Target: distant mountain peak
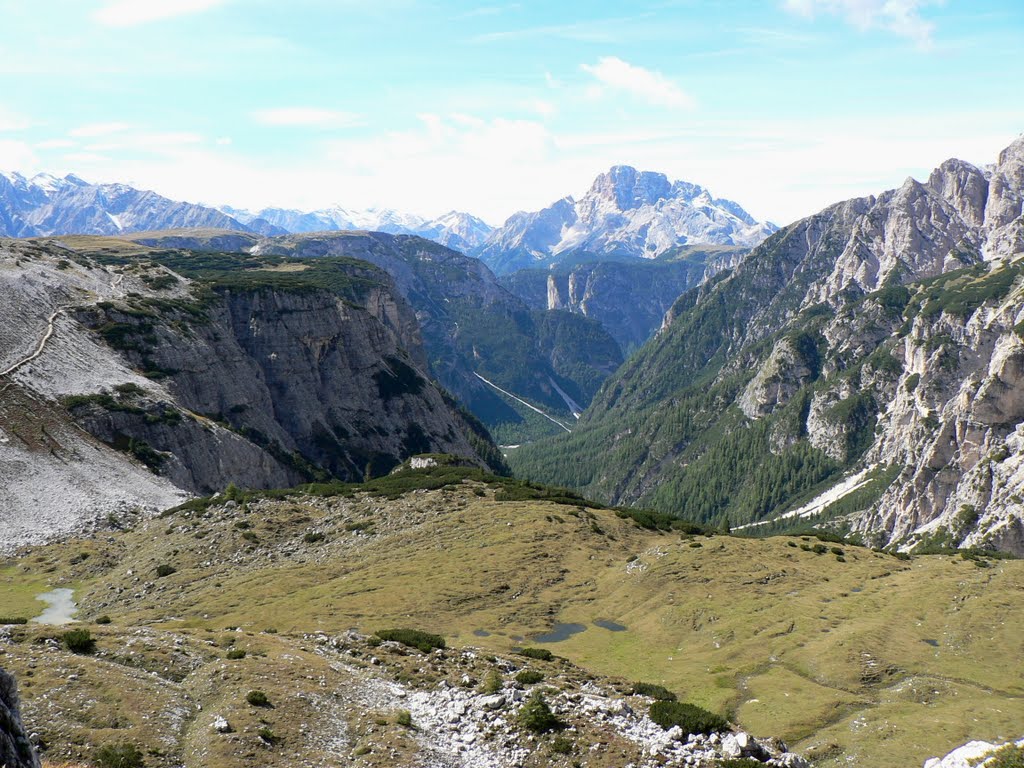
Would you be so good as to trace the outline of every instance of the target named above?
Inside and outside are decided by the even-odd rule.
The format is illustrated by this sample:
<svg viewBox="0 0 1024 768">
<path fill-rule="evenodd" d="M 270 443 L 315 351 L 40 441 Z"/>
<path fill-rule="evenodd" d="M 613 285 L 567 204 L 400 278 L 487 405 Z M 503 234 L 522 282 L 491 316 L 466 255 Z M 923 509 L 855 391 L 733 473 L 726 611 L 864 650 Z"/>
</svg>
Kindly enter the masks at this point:
<svg viewBox="0 0 1024 768">
<path fill-rule="evenodd" d="M 567 196 L 538 212 L 521 212 L 510 217 L 502 227 L 495 230 L 475 253 L 498 273 L 507 273 L 523 267 L 555 265 L 565 255 L 580 251 L 592 254 L 621 257 L 654 258 L 680 245 L 725 245 L 753 247 L 778 228 L 772 224 L 758 222 L 735 201 L 715 198 L 705 187 L 686 181 L 671 181 L 664 173 L 638 170 L 630 165 L 616 165 L 597 176 L 587 193 L 579 201 Z"/>
</svg>

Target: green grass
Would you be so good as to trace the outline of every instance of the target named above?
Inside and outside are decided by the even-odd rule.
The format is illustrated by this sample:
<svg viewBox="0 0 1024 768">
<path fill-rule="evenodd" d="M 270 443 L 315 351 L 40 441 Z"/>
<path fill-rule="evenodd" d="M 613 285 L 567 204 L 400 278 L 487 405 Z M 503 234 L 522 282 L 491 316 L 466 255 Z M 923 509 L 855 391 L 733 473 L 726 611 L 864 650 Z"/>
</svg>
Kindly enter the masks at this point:
<svg viewBox="0 0 1024 768">
<path fill-rule="evenodd" d="M 72 566 L 82 543 L 48 546 L 31 553 L 28 571 L 46 564 L 54 580 L 75 579 L 84 615 L 107 612 L 118 626 L 146 626 L 184 631 L 240 627 L 252 633 L 274 625 L 285 635 L 405 626 L 444 636 L 450 646 L 476 645 L 486 653 L 505 653 L 558 622 L 584 624 L 587 630 L 544 649 L 599 674 L 658 685 L 707 710 L 724 713 L 759 736 L 780 735 L 805 748 L 827 738 L 869 766 L 894 753 L 901 764 L 915 764 L 971 738 L 991 739 L 1019 728 L 1024 674 L 1014 662 L 1024 651 L 1019 633 L 1024 561 L 994 560 L 983 570 L 957 556 L 924 556 L 907 561 L 844 543 L 844 564 L 826 556 L 788 546 L 791 538 L 746 539 L 719 535 L 703 538 L 699 549 L 675 532 L 647 530 L 607 509 L 585 508 L 585 513 L 543 500 L 496 502 L 501 483 L 460 482 L 391 499 L 370 493 L 265 499 L 255 513 L 242 504 L 229 516 L 213 505 L 201 505 L 89 544 L 94 554 Z M 147 573 L 172 559 L 179 571 L 162 580 L 163 592 L 137 595 L 126 572 Z M 949 691 L 926 708 L 913 701 L 913 689 Z M 311 527 L 329 534 L 317 547 L 292 546 Z M 613 633 L 590 623 L 597 618 L 613 618 L 628 630 Z M 346 532 L 346 524 L 373 519 L 373 532 Z M 232 663 L 245 675 L 263 663 Z M 894 743 L 890 727 L 915 736 Z M 211 532 L 200 541 L 193 537 L 199 527 Z M 255 532 L 258 544 L 241 538 Z"/>
</svg>

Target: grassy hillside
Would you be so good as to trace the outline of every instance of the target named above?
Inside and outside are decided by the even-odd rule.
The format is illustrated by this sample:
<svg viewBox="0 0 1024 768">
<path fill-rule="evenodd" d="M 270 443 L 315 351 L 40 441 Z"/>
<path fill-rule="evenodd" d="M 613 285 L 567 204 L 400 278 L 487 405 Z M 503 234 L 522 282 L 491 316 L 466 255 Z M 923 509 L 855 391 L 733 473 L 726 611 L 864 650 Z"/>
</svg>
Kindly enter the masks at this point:
<svg viewBox="0 0 1024 768">
<path fill-rule="evenodd" d="M 344 489 L 341 494 L 243 500 L 210 506 L 195 504 L 136 529 L 33 549 L 0 569 L 0 614 L 32 615 L 32 595 L 51 586 L 73 585 L 86 621 L 109 615 L 114 629 L 177 633 L 214 640 L 238 626 L 244 638 L 272 628 L 279 642 L 318 631 L 334 635 L 353 627 L 369 632 L 390 626 L 409 626 L 440 634 L 453 646 L 472 646 L 504 654 L 550 630 L 581 630 L 545 647 L 596 674 L 663 684 L 687 700 L 728 715 L 758 735 L 777 735 L 820 757 L 819 765 L 913 765 L 971 738 L 1006 739 L 1024 731 L 1024 672 L 1016 662 L 1024 653 L 1020 632 L 1024 561 L 1003 560 L 978 567 L 973 561 L 951 556 L 925 556 L 906 561 L 871 550 L 798 537 L 752 539 L 649 531 L 609 510 L 591 508 L 568 496 L 559 503 L 532 497 L 543 493 L 508 481 L 448 473 L 449 486 L 407 478 L 405 494 L 394 480 L 377 485 L 373 493 Z M 24 692 L 29 701 L 59 685 L 38 680 Z M 159 566 L 170 566 L 175 572 L 158 577 Z"/>
</svg>

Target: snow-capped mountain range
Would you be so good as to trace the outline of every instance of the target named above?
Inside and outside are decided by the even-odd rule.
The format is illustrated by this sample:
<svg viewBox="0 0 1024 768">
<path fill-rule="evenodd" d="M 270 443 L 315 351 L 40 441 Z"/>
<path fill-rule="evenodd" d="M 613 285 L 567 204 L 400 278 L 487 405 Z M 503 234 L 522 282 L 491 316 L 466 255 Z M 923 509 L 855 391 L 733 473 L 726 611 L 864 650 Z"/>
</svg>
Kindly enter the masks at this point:
<svg viewBox="0 0 1024 768">
<path fill-rule="evenodd" d="M 363 210 L 348 209 L 336 206 L 309 212 L 289 209 L 267 208 L 255 212 L 223 206 L 221 211 L 246 224 L 258 218 L 291 233 L 304 233 L 324 231 L 366 230 L 397 234 L 413 234 L 432 240 L 454 249 L 468 252 L 482 245 L 493 228 L 480 219 L 467 213 L 452 211 L 434 219 L 429 219 L 388 208 L 371 208 Z"/>
<path fill-rule="evenodd" d="M 180 228 L 206 228 L 239 229 L 267 234 L 282 234 L 270 228 L 248 227 L 218 210 L 204 206 L 171 200 L 153 192 L 140 190 L 123 184 L 92 184 L 74 175 L 59 178 L 48 174 L 39 174 L 30 178 L 17 173 L 0 173 L 0 235 L 15 237 L 31 237 L 73 233 L 110 235 L 125 232 Z"/>
<path fill-rule="evenodd" d="M 497 230 L 471 214 L 453 211 L 432 219 L 387 208 L 351 209 L 337 206 L 311 211 L 275 208 L 252 211 L 226 206 L 215 207 L 171 200 L 158 194 L 122 184 L 93 184 L 71 174 L 62 178 L 43 173 L 30 177 L 17 173 L 0 173 L 0 236 L 33 237 L 76 233 L 112 235 L 131 232 L 185 228 L 229 229 L 268 236 L 323 231 L 363 230 L 420 236 L 479 257 L 500 275 L 524 267 L 548 267 L 581 252 L 598 256 L 656 258 L 677 246 L 691 244 L 754 246 L 777 228 L 773 224 L 756 222 L 737 202 L 713 197 L 704 187 L 683 181 L 672 182 L 662 173 L 642 172 L 627 166 L 617 166 L 599 176 L 582 199 L 564 198 L 540 211 L 515 213 Z"/>
<path fill-rule="evenodd" d="M 562 261 L 568 254 L 582 252 L 597 255 L 655 258 L 680 245 L 709 244 L 753 247 L 778 228 L 773 224 L 757 221 L 738 204 L 730 200 L 713 197 L 706 188 L 684 181 L 670 181 L 663 173 L 641 172 L 629 166 L 614 166 L 606 173 L 599 175 L 588 192 L 579 201 L 567 196 L 540 211 L 516 213 L 490 235 L 485 243 L 474 253 L 500 275 L 526 267 L 547 267 Z"/>
</svg>

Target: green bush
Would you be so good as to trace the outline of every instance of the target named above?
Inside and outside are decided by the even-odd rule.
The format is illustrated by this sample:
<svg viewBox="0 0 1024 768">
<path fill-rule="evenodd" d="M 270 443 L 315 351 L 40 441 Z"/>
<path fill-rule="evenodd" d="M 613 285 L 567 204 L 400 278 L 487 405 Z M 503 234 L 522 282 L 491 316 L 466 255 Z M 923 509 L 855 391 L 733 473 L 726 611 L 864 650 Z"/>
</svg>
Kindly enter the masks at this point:
<svg viewBox="0 0 1024 768">
<path fill-rule="evenodd" d="M 269 745 L 276 745 L 283 739 L 275 734 L 273 730 L 267 727 L 262 727 L 257 733 L 258 737 Z"/>
<path fill-rule="evenodd" d="M 678 726 L 687 734 L 706 734 L 726 730 L 728 726 L 728 722 L 720 716 L 693 704 L 670 701 L 656 701 L 650 706 L 650 719 L 668 731 L 671 727 Z"/>
<path fill-rule="evenodd" d="M 93 755 L 93 763 L 98 768 L 141 768 L 144 764 L 143 756 L 138 747 L 127 742 L 122 742 L 117 744 L 104 745 L 95 749 Z"/>
<path fill-rule="evenodd" d="M 303 540 L 307 543 L 316 543 L 323 542 L 326 538 L 324 533 L 320 532 L 309 532 L 304 535 Z"/>
<path fill-rule="evenodd" d="M 491 670 L 481 687 L 481 693 L 492 695 L 501 691 L 503 686 L 503 678 L 500 672 L 496 670 Z"/>
<path fill-rule="evenodd" d="M 246 695 L 246 702 L 250 705 L 256 707 L 268 707 L 270 704 L 268 697 L 262 690 L 251 690 Z"/>
<path fill-rule="evenodd" d="M 24 617 L 0 617 L 0 625 L 23 625 L 28 623 L 28 619 Z"/>
<path fill-rule="evenodd" d="M 109 615 L 103 615 L 95 619 L 95 623 L 99 625 L 106 625 L 111 624 L 112 620 Z"/>
<path fill-rule="evenodd" d="M 176 568 L 168 564 L 160 564 L 156 569 L 156 575 L 161 578 L 169 576 L 176 572 Z"/>
<path fill-rule="evenodd" d="M 518 721 L 523 728 L 535 733 L 542 733 L 561 729 L 565 726 L 552 712 L 542 694 L 538 691 L 531 696 L 518 713 Z"/>
<path fill-rule="evenodd" d="M 533 670 L 525 669 L 516 674 L 515 679 L 517 682 L 523 685 L 531 685 L 539 683 L 544 680 L 545 675 L 539 671 Z"/>
<path fill-rule="evenodd" d="M 558 736 L 551 741 L 551 752 L 555 754 L 564 755 L 571 754 L 574 750 L 574 744 L 572 740 L 562 736 Z"/>
<path fill-rule="evenodd" d="M 416 648 L 424 653 L 429 653 L 435 649 L 443 649 L 447 646 L 444 638 L 439 635 L 424 632 L 412 629 L 390 629 L 377 631 L 375 635 L 382 640 L 397 642 L 408 647 Z"/>
<path fill-rule="evenodd" d="M 1024 747 L 1008 744 L 995 752 L 993 756 L 984 764 L 985 768 L 1024 768 Z"/>
<path fill-rule="evenodd" d="M 714 763 L 715 768 L 764 768 L 765 763 L 751 758 L 735 758 L 718 761 Z"/>
<path fill-rule="evenodd" d="M 527 647 L 519 650 L 517 654 L 530 658 L 543 661 L 551 661 L 554 657 L 552 653 L 545 649 Z"/>
<path fill-rule="evenodd" d="M 246 657 L 246 651 L 242 649 L 230 649 L 226 654 L 226 658 L 229 660 L 237 660 L 242 659 Z"/>
<path fill-rule="evenodd" d="M 396 724 L 408 728 L 412 728 L 413 726 L 412 713 L 407 710 L 402 710 L 397 713 L 395 720 Z"/>
<path fill-rule="evenodd" d="M 662 701 L 668 701 L 673 702 L 677 700 L 676 694 L 661 685 L 641 682 L 634 682 L 632 692 L 635 695 L 644 695 Z"/>
<path fill-rule="evenodd" d="M 63 643 L 66 648 L 72 652 L 78 654 L 90 654 L 94 652 L 95 648 L 95 641 L 88 630 L 82 629 L 74 629 L 64 633 L 62 637 Z"/>
</svg>

